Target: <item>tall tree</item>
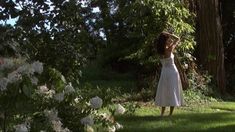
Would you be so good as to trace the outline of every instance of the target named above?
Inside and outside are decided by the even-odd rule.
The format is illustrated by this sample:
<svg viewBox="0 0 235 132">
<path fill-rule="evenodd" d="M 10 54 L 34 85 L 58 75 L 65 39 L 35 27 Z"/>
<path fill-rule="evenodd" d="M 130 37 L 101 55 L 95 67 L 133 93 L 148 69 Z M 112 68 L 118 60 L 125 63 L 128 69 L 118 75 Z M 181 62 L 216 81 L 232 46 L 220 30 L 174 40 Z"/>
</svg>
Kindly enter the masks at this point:
<svg viewBox="0 0 235 132">
<path fill-rule="evenodd" d="M 198 53 L 200 64 L 202 64 L 209 72 L 209 73 L 213 75 L 216 80 L 217 84 L 218 87 L 221 92 L 221 93 L 225 92 L 225 78 L 224 57 L 224 50 L 222 34 L 221 17 L 220 1 L 218 0 L 198 0 L 197 3 L 197 35 L 198 49 Z"/>
<path fill-rule="evenodd" d="M 44 1 L 46 0 L 26 0 L 9 0 L 7 1 L 0 1 L 0 20 L 5 21 L 12 18 L 18 18 L 14 29 L 20 32 L 17 38 L 20 44 L 23 48 L 25 52 L 29 55 L 31 60 L 39 60 L 48 66 L 54 67 L 63 73 L 64 76 L 70 80 L 75 80 L 79 78 L 80 68 L 86 58 L 91 52 L 91 48 L 94 40 L 91 34 L 90 24 L 92 21 L 92 9 L 87 5 L 87 1 L 73 0 L 66 1 L 50 0 Z"/>
<path fill-rule="evenodd" d="M 136 64 L 141 67 L 140 73 L 145 75 L 153 73 L 156 67 L 160 62 L 152 51 L 153 51 L 152 43 L 154 38 L 162 31 L 168 29 L 175 29 L 174 33 L 178 35 L 183 36 L 181 45 L 177 49 L 179 53 L 180 58 L 186 58 L 184 53 L 192 53 L 194 44 L 192 34 L 194 31 L 193 26 L 189 25 L 191 16 L 189 12 L 185 9 L 182 3 L 178 1 L 147 0 L 140 1 L 140 0 L 97 0 L 93 1 L 92 5 L 99 7 L 100 11 L 99 13 L 100 18 L 98 21 L 101 25 L 100 29 L 103 29 L 104 33 L 106 37 L 106 44 L 107 42 L 106 52 L 102 59 L 107 60 L 108 64 L 118 62 L 129 59 L 128 61 L 130 62 L 130 60 Z M 183 70 L 181 70 L 182 80 L 185 87 L 188 87 L 188 82 Z"/>
</svg>

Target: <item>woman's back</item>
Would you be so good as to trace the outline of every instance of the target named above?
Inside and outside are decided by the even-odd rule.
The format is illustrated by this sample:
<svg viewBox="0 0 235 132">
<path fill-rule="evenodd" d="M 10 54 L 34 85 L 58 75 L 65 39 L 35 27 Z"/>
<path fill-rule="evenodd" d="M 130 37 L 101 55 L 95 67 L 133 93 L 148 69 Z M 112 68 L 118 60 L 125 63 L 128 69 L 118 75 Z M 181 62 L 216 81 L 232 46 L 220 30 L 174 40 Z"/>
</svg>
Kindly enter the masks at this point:
<svg viewBox="0 0 235 132">
<path fill-rule="evenodd" d="M 162 66 L 165 67 L 174 66 L 174 55 L 171 53 L 170 57 L 166 58 L 164 58 L 160 59 Z"/>
</svg>

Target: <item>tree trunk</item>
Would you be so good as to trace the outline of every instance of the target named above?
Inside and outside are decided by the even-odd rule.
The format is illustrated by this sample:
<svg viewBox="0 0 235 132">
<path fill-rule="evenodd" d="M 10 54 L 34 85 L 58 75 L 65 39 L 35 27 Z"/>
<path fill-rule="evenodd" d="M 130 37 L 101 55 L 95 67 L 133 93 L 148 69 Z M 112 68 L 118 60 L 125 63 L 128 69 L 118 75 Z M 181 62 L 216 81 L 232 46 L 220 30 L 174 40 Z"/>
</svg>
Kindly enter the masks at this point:
<svg viewBox="0 0 235 132">
<path fill-rule="evenodd" d="M 203 65 L 215 79 L 217 83 L 217 85 L 221 93 L 225 93 L 225 79 L 224 58 L 224 50 L 222 36 L 222 30 L 220 12 L 220 1 L 218 0 L 197 0 L 197 35 L 198 51 L 199 63 Z"/>
</svg>

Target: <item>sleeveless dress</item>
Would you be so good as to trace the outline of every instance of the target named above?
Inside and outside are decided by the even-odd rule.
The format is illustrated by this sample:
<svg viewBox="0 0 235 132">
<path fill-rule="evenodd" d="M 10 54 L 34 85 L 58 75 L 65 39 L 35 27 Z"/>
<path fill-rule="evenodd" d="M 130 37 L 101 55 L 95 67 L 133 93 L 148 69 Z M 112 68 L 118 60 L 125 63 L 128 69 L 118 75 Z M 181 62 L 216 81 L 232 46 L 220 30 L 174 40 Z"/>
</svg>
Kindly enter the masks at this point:
<svg viewBox="0 0 235 132">
<path fill-rule="evenodd" d="M 160 77 L 157 89 L 157 91 L 155 99 L 155 104 L 159 106 L 165 107 L 166 106 L 179 106 L 183 105 L 183 97 L 181 80 L 176 66 L 174 62 L 174 56 L 171 52 L 171 56 L 168 58 L 161 59 L 162 68 Z"/>
</svg>

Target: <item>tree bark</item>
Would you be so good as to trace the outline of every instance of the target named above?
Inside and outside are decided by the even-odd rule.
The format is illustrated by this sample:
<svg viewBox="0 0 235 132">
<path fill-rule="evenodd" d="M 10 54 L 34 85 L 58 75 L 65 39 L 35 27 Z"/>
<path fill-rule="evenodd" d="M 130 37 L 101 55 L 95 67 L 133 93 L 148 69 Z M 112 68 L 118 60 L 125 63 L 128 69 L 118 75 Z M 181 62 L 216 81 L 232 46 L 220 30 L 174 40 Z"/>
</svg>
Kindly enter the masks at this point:
<svg viewBox="0 0 235 132">
<path fill-rule="evenodd" d="M 197 0 L 197 25 L 197 35 L 198 51 L 199 63 L 202 64 L 215 79 L 217 83 L 217 85 L 221 93 L 225 93 L 225 79 L 224 58 L 224 49 L 222 35 L 222 30 L 220 12 L 220 1 L 218 0 Z"/>
</svg>

